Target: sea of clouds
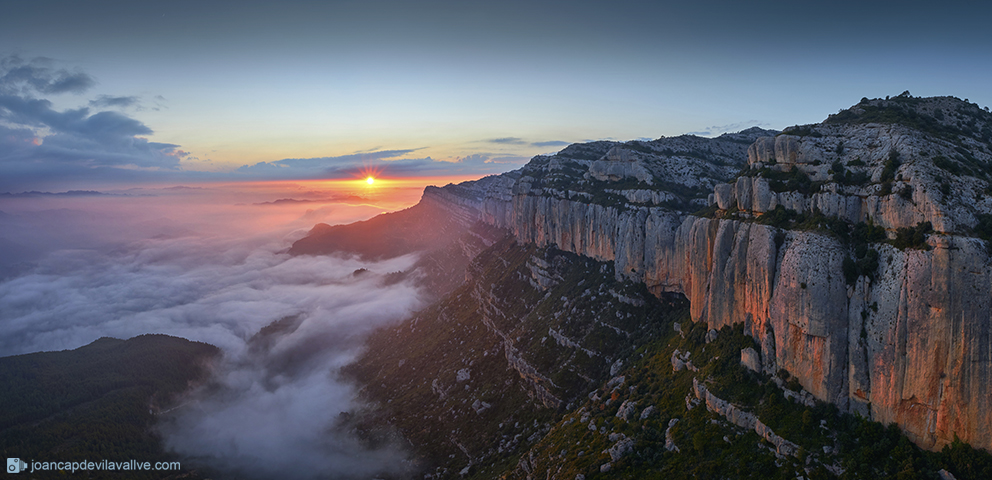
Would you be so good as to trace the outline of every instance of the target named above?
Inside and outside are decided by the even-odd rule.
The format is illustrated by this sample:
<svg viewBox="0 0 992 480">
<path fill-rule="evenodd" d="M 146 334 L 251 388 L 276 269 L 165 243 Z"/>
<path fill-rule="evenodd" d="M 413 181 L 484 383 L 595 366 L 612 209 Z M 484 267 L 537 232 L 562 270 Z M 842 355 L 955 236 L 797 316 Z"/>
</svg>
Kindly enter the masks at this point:
<svg viewBox="0 0 992 480">
<path fill-rule="evenodd" d="M 365 477 L 406 468 L 403 451 L 395 446 L 369 449 L 335 423 L 340 413 L 360 408 L 352 385 L 338 377 L 338 370 L 361 354 L 364 338 L 377 327 L 399 321 L 424 305 L 421 294 L 412 283 L 386 281 L 387 274 L 409 268 L 416 259 L 412 255 L 373 263 L 350 257 L 293 257 L 284 252 L 316 222 L 343 223 L 366 218 L 382 210 L 371 206 L 334 203 L 276 206 L 253 201 L 289 196 L 233 191 L 229 188 L 132 192 L 126 195 L 67 198 L 34 197 L 0 202 L 0 236 L 17 256 L 0 263 L 0 356 L 76 348 L 104 336 L 126 338 L 147 333 L 162 333 L 214 344 L 225 352 L 208 384 L 194 392 L 160 422 L 166 446 L 191 460 L 242 476 L 277 478 L 336 478 Z M 266 325 L 284 319 L 289 327 L 266 339 L 263 349 L 251 340 Z"/>
</svg>

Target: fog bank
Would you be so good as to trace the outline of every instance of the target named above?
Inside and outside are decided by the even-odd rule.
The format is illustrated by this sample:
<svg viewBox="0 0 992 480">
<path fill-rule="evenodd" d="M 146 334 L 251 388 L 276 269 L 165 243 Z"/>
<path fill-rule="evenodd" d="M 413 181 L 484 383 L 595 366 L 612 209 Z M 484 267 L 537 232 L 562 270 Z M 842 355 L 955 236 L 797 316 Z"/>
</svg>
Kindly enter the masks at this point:
<svg viewBox="0 0 992 480">
<path fill-rule="evenodd" d="M 218 345 L 225 353 L 209 383 L 191 394 L 184 405 L 162 417 L 166 446 L 190 459 L 239 475 L 288 478 L 362 477 L 403 468 L 403 453 L 393 448 L 368 450 L 334 423 L 340 413 L 358 408 L 352 387 L 337 378 L 336 371 L 356 357 L 367 334 L 376 327 L 400 320 L 423 305 L 417 288 L 411 283 L 390 281 L 389 273 L 405 270 L 416 260 L 412 255 L 372 264 L 345 257 L 291 257 L 284 251 L 316 222 L 343 223 L 367 218 L 383 210 L 375 205 L 336 203 L 333 196 L 310 202 L 270 202 L 301 193 L 227 189 L 166 190 L 136 195 L 75 198 L 22 198 L 0 201 L 2 237 L 31 251 L 0 266 L 0 355 L 78 348 L 102 336 L 126 338 L 145 333 L 163 333 Z M 259 330 L 281 319 L 280 327 L 259 336 Z"/>
</svg>

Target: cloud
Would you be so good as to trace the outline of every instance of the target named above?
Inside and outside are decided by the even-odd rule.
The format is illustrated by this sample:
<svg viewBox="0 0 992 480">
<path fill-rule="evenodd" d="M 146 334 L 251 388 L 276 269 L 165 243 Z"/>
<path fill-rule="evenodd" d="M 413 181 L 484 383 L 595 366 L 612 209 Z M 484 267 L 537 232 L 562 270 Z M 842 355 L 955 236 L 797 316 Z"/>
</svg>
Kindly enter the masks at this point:
<svg viewBox="0 0 992 480">
<path fill-rule="evenodd" d="M 500 138 L 497 138 L 485 140 L 485 142 L 503 145 L 526 145 L 534 147 L 551 147 L 566 146 L 570 144 L 570 142 L 560 141 L 550 141 L 528 142 L 521 138 L 517 137 L 504 137 Z"/>
<path fill-rule="evenodd" d="M 89 106 L 99 108 L 112 107 L 125 108 L 139 105 L 139 98 L 135 96 L 120 96 L 100 95 L 95 99 L 90 101 Z"/>
<path fill-rule="evenodd" d="M 366 152 L 334 157 L 302 158 L 296 158 L 284 159 L 271 162 L 260 162 L 253 166 L 242 166 L 238 171 L 247 171 L 255 167 L 269 169 L 273 168 L 277 169 L 284 168 L 304 170 L 308 169 L 330 171 L 336 171 L 341 168 L 352 168 L 356 165 L 363 164 L 379 160 L 391 159 L 411 153 L 419 149 L 404 149 L 400 150 L 390 150 Z"/>
<path fill-rule="evenodd" d="M 443 175 L 483 175 L 504 172 L 505 168 L 498 165 L 525 163 L 529 157 L 499 155 L 484 153 L 455 158 L 454 161 L 441 161 L 430 157 L 418 158 L 397 158 L 414 152 L 420 149 L 400 149 L 358 153 L 334 157 L 302 158 L 287 159 L 242 166 L 234 172 L 248 176 L 269 178 L 296 179 L 337 178 L 345 179 L 360 177 L 363 171 L 374 169 L 382 175 L 401 177 Z"/>
<path fill-rule="evenodd" d="M 691 132 L 687 132 L 688 135 L 707 136 L 716 136 L 727 133 L 737 132 L 753 126 L 768 126 L 768 122 L 761 122 L 757 120 L 749 120 L 725 125 L 705 127 L 703 130 Z"/>
<path fill-rule="evenodd" d="M 530 160 L 530 157 L 507 155 L 501 155 L 486 153 L 480 153 L 458 158 L 456 163 L 468 166 L 471 165 L 492 165 L 523 164 Z"/>
<path fill-rule="evenodd" d="M 522 145 L 528 143 L 520 138 L 514 137 L 505 137 L 501 138 L 495 138 L 486 141 L 492 143 L 501 144 L 518 145 Z"/>
<path fill-rule="evenodd" d="M 53 61 L 42 58 L 25 61 L 15 55 L 0 59 L 0 179 L 0 188 L 10 188 L 18 184 L 38 187 L 38 181 L 92 176 L 95 169 L 107 174 L 106 169 L 132 169 L 179 170 L 181 160 L 188 155 L 173 144 L 154 142 L 142 137 L 153 134 L 153 130 L 140 121 L 115 111 L 92 111 L 86 107 L 74 109 L 58 110 L 46 98 L 37 98 L 35 94 L 82 93 L 95 83 L 86 73 L 52 68 Z M 89 103 L 93 107 L 109 106 L 122 107 L 136 104 L 138 98 L 101 95 Z"/>
<path fill-rule="evenodd" d="M 0 92 L 5 93 L 19 92 L 23 94 L 33 91 L 41 94 L 83 93 L 94 85 L 95 81 L 86 73 L 79 71 L 71 72 L 64 68 L 56 70 L 53 66 L 55 62 L 49 58 L 39 57 L 26 61 L 15 54 L 0 60 Z"/>
<path fill-rule="evenodd" d="M 338 369 L 356 358 L 369 331 L 404 318 L 424 305 L 419 292 L 413 284 L 384 282 L 387 273 L 408 269 L 416 259 L 410 256 L 374 263 L 339 257 L 292 257 L 282 253 L 308 221 L 243 225 L 245 219 L 259 216 L 255 207 L 227 207 L 228 199 L 208 190 L 172 189 L 167 197 L 101 197 L 99 207 L 88 207 L 69 199 L 45 198 L 46 203 L 87 209 L 28 216 L 36 236 L 64 237 L 62 248 L 47 254 L 28 268 L 0 279 L 0 355 L 75 348 L 103 336 L 126 338 L 145 333 L 163 333 L 215 344 L 225 352 L 206 388 L 193 393 L 163 421 L 161 433 L 168 448 L 184 456 L 184 464 L 206 464 L 242 477 L 279 478 L 370 478 L 382 472 L 399 472 L 405 464 L 403 451 L 393 445 L 369 450 L 338 423 L 339 414 L 361 408 L 352 386 L 336 377 Z M 265 326 L 287 317 L 294 322 L 280 334 L 260 339 L 255 335 Z M 356 277 L 351 273 L 361 267 L 370 272 Z M 214 230 L 202 231 L 203 224 L 213 224 Z M 22 232 L 0 228 L 6 235 Z M 162 219 L 164 212 L 180 220 Z"/>
<path fill-rule="evenodd" d="M 566 146 L 570 145 L 570 142 L 562 141 L 543 141 L 541 142 L 532 142 L 530 145 L 537 147 L 553 147 Z"/>
</svg>

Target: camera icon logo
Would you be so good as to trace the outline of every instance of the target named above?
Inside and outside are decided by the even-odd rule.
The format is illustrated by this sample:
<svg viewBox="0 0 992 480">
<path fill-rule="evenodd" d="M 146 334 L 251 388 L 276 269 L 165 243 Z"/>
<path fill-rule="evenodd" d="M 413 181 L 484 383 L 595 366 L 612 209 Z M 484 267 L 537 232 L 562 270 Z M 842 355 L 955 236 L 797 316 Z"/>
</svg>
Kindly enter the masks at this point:
<svg viewBox="0 0 992 480">
<path fill-rule="evenodd" d="M 7 473 L 19 473 L 27 469 L 28 467 L 27 463 L 18 458 L 7 458 Z"/>
</svg>

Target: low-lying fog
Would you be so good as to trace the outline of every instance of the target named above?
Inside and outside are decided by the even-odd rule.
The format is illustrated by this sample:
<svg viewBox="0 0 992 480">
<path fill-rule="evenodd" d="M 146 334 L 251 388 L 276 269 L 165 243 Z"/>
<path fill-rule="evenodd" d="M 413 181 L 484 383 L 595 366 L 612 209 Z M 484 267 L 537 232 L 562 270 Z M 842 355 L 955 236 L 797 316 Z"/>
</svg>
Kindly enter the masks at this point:
<svg viewBox="0 0 992 480">
<path fill-rule="evenodd" d="M 20 195 L 0 199 L 0 356 L 76 348 L 104 336 L 126 338 L 145 333 L 162 333 L 215 344 L 226 353 L 209 388 L 193 393 L 193 400 L 173 412 L 162 428 L 168 448 L 238 474 L 285 478 L 369 476 L 383 470 L 403 469 L 402 453 L 392 449 L 369 451 L 333 427 L 339 413 L 356 407 L 353 389 L 335 376 L 338 369 L 356 357 L 367 333 L 376 327 L 399 320 L 423 305 L 414 284 L 383 282 L 383 275 L 408 268 L 415 259 L 410 256 L 374 263 L 343 257 L 291 257 L 283 252 L 317 222 L 346 223 L 368 218 L 400 203 L 413 204 L 419 193 L 410 190 L 391 197 L 393 203 L 362 204 L 348 192 L 319 190 L 299 185 L 245 185 L 193 188 L 133 189 L 114 195 Z M 262 328 L 282 318 L 291 327 L 268 339 L 265 348 L 249 347 L 249 340 Z M 354 274 L 361 267 L 369 273 Z"/>
</svg>

